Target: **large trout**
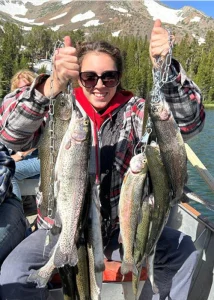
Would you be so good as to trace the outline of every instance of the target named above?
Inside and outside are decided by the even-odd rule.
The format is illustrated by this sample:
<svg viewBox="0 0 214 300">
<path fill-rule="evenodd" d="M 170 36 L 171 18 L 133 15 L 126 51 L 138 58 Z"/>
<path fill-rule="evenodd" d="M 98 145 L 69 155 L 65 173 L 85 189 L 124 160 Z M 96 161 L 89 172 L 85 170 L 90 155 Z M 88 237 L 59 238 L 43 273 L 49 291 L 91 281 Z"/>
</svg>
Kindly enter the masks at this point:
<svg viewBox="0 0 214 300">
<path fill-rule="evenodd" d="M 54 166 L 51 165 L 50 146 L 50 136 L 51 134 L 49 126 L 49 122 L 48 122 L 38 148 L 39 150 L 39 156 L 41 164 L 40 171 L 40 183 L 39 190 L 41 194 L 40 199 L 39 208 L 43 217 L 48 216 L 48 208 L 49 194 L 51 194 L 50 185 L 51 174 L 51 170 Z M 70 95 L 62 93 L 56 97 L 54 105 L 54 113 L 53 117 L 54 127 L 54 150 L 53 157 L 54 161 L 56 160 L 60 145 L 64 135 L 68 127 L 71 118 L 72 108 L 72 99 Z"/>
<path fill-rule="evenodd" d="M 171 202 L 171 206 L 177 203 L 181 199 L 183 192 L 184 187 L 187 177 L 187 157 L 184 142 L 180 130 L 166 101 L 162 93 L 160 93 L 158 101 L 154 101 L 151 99 L 149 103 L 149 114 L 153 123 L 162 158 L 168 174 L 172 188 L 173 192 L 173 197 Z"/>
<path fill-rule="evenodd" d="M 103 249 L 103 245 L 101 229 L 101 217 L 100 208 L 101 204 L 100 203 L 98 186 L 94 183 L 91 190 L 91 202 L 89 211 L 88 226 L 88 234 L 90 237 L 90 241 L 92 245 L 94 257 L 95 268 L 95 272 L 103 272 L 105 269 L 104 258 Z"/>
<path fill-rule="evenodd" d="M 123 249 L 124 253 L 121 268 L 121 273 L 124 275 L 130 271 L 131 271 L 137 275 L 137 271 L 134 260 L 133 254 L 133 250 L 138 221 L 138 216 L 141 209 L 142 200 L 144 184 L 147 173 L 147 165 L 146 158 L 143 152 L 131 158 L 130 166 L 124 178 L 121 189 L 119 204 L 120 231 L 121 237 L 121 241 L 123 245 Z"/>
<path fill-rule="evenodd" d="M 171 187 L 169 183 L 168 176 L 165 166 L 163 163 L 159 147 L 156 142 L 152 141 L 150 145 L 147 145 L 145 153 L 147 158 L 148 167 L 151 179 L 154 198 L 154 206 L 152 210 L 152 214 L 150 226 L 150 230 L 146 247 L 146 254 L 149 256 L 147 260 L 149 277 L 151 282 L 152 288 L 154 293 L 158 293 L 158 289 L 154 281 L 154 260 L 156 245 L 168 218 L 170 210 L 171 191 Z"/>
<path fill-rule="evenodd" d="M 90 122 L 88 117 L 82 117 L 79 112 L 73 110 L 71 121 L 61 144 L 58 155 L 55 170 L 55 197 L 57 200 L 57 208 L 55 220 L 55 225 L 62 228 L 54 256 L 54 260 L 56 267 L 61 267 L 67 263 L 72 266 L 77 264 L 77 250 L 75 240 L 79 218 L 81 214 L 87 186 L 89 152 L 90 144 Z"/>
<path fill-rule="evenodd" d="M 48 263 L 40 269 L 36 271 L 29 276 L 28 281 L 36 282 L 39 287 L 45 286 L 55 267 L 59 268 L 67 264 L 74 266 L 78 263 L 78 259 L 76 243 L 78 232 L 78 225 L 81 214 L 84 201 L 87 184 L 88 165 L 90 141 L 90 122 L 88 117 L 82 117 L 79 112 L 73 111 L 71 120 L 68 128 L 63 138 L 59 151 L 56 164 L 55 173 L 55 196 L 57 200 L 57 208 L 55 220 L 55 226 L 61 228 L 61 232 L 59 238 Z"/>
<path fill-rule="evenodd" d="M 154 206 L 152 210 L 151 228 L 147 245 L 147 251 L 146 249 L 147 254 L 150 254 L 155 246 L 165 224 L 170 210 L 170 201 L 172 196 L 171 193 L 171 188 L 169 183 L 168 176 L 165 166 L 163 162 L 159 147 L 156 142 L 152 141 L 150 145 L 147 145 L 145 153 L 146 153 L 147 162 L 152 184 L 152 189 L 154 197 Z"/>
<path fill-rule="evenodd" d="M 142 268 L 145 256 L 145 252 L 148 239 L 150 225 L 151 217 L 151 213 L 153 208 L 154 202 L 153 195 L 150 195 L 145 197 L 140 211 L 139 220 L 136 233 L 134 249 L 134 259 L 136 267 L 138 271 L 138 275 L 132 274 L 132 286 L 135 297 L 137 300 L 137 296 L 139 283 Z"/>
</svg>

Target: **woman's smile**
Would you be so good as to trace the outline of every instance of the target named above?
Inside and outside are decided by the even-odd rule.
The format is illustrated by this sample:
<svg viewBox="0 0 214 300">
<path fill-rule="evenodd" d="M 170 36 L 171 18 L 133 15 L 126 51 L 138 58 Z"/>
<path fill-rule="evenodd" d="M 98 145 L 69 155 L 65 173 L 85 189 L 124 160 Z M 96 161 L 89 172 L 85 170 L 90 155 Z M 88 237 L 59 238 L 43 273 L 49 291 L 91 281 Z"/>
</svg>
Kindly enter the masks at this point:
<svg viewBox="0 0 214 300">
<path fill-rule="evenodd" d="M 81 71 L 84 75 L 88 73 L 97 74 L 96 76 L 101 76 L 108 71 L 117 71 L 116 66 L 114 61 L 108 54 L 101 52 L 88 52 L 84 57 L 82 61 L 81 67 Z M 102 79 L 98 78 L 96 85 L 93 87 L 85 87 L 79 79 L 79 83 L 82 88 L 84 94 L 93 107 L 98 111 L 104 109 L 105 109 L 114 96 L 117 90 L 117 85 L 113 87 L 108 87 L 104 84 Z M 88 79 L 90 82 L 90 76 Z M 87 81 L 87 77 L 86 80 Z"/>
</svg>

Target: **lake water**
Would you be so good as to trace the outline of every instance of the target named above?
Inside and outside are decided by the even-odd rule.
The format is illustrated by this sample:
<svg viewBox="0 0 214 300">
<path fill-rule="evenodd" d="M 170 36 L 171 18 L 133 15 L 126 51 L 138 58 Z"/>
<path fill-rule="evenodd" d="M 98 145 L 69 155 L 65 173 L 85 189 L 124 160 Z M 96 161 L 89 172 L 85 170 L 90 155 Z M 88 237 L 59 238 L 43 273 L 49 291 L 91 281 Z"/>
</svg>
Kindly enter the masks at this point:
<svg viewBox="0 0 214 300">
<path fill-rule="evenodd" d="M 205 125 L 201 133 L 199 134 L 191 140 L 187 142 L 192 149 L 195 153 L 211 174 L 214 178 L 214 109 L 206 109 L 206 118 Z M 201 177 L 195 168 L 194 169 L 190 163 L 188 163 L 188 181 L 187 186 L 193 190 L 193 191 L 204 199 L 209 201 L 214 204 L 214 193 L 205 182 Z M 209 219 L 214 222 L 214 211 L 209 210 L 203 208 L 203 206 L 197 203 L 190 201 L 191 205 L 195 207 L 199 211 L 203 213 L 203 215 L 209 216 Z"/>
</svg>

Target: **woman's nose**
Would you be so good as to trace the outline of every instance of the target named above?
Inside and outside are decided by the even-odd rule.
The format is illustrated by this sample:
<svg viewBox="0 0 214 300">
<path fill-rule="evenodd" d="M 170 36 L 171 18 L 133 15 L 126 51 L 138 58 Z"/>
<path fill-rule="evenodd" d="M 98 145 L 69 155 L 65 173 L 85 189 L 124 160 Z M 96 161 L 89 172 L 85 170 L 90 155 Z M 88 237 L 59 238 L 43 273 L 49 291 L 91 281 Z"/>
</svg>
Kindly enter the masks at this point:
<svg viewBox="0 0 214 300">
<path fill-rule="evenodd" d="M 103 83 L 101 78 L 98 78 L 97 84 L 96 85 L 97 87 L 101 87 L 105 86 Z"/>
</svg>

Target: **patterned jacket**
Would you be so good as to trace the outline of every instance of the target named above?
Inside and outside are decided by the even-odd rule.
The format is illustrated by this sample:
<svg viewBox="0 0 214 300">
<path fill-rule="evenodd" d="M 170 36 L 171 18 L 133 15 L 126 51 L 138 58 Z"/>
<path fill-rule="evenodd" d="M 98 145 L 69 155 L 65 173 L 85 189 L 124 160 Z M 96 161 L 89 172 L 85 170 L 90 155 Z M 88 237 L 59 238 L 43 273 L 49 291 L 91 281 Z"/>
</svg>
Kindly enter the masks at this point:
<svg viewBox="0 0 214 300">
<path fill-rule="evenodd" d="M 10 196 L 12 191 L 11 180 L 15 172 L 15 163 L 13 159 L 11 157 L 7 148 L 1 143 L 0 144 L 0 205 L 2 204 L 5 199 L 5 198 Z"/>
</svg>

